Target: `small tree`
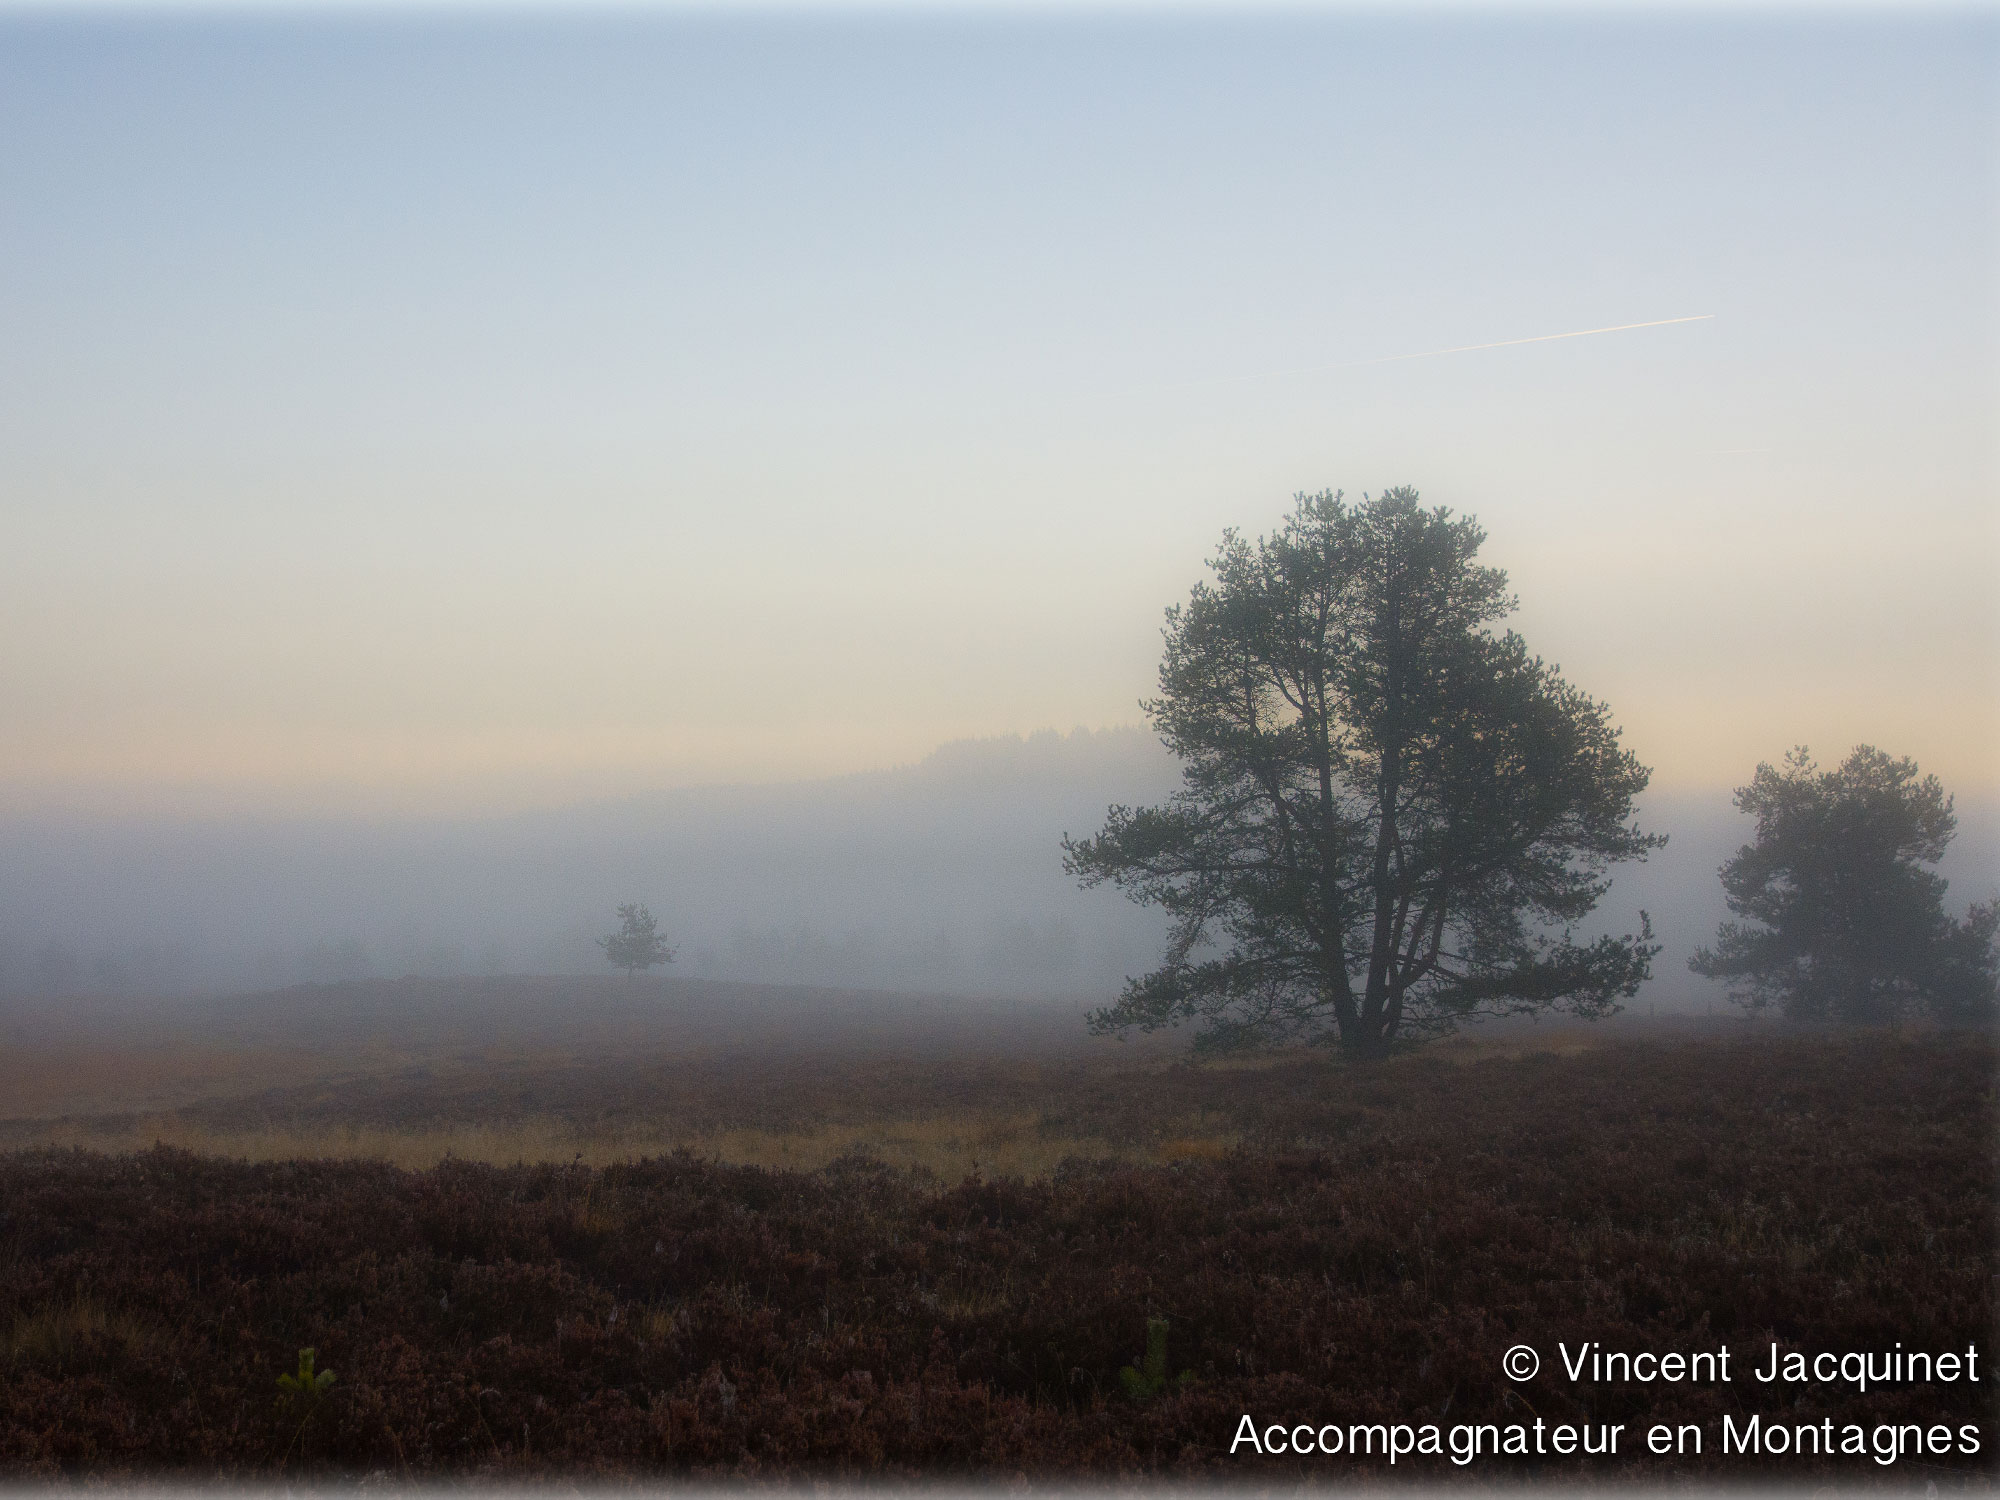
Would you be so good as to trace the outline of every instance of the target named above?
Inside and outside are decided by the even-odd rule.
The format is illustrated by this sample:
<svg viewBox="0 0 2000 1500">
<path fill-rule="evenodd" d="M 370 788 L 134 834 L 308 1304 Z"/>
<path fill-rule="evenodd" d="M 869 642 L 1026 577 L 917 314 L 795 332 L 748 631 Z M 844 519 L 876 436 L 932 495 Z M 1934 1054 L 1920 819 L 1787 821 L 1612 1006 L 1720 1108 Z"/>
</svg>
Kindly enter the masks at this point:
<svg viewBox="0 0 2000 1500">
<path fill-rule="evenodd" d="M 1066 869 L 1087 885 L 1109 880 L 1174 918 L 1165 962 L 1091 1019 L 1098 1031 L 1205 1021 L 1199 1044 L 1213 1047 L 1304 1034 L 1371 1057 L 1398 1040 L 1449 1031 L 1463 1017 L 1562 1008 L 1589 1018 L 1608 1013 L 1646 977 L 1655 947 L 1642 916 L 1641 933 L 1576 943 L 1568 931 L 1605 893 L 1610 862 L 1641 857 L 1664 841 L 1628 821 L 1649 773 L 1619 742 L 1608 712 L 1494 625 L 1513 608 L 1503 572 L 1473 562 L 1484 534 L 1472 520 L 1420 506 L 1414 490 L 1398 489 L 1356 506 L 1332 492 L 1301 497 L 1281 533 L 1254 543 L 1227 532 L 1207 582 L 1167 614 L 1159 698 L 1142 706 L 1183 765 L 1183 788 L 1162 808 L 1113 807 L 1096 837 L 1064 841 Z"/>
<path fill-rule="evenodd" d="M 1919 1013 L 1962 1024 L 1991 1018 L 1995 1007 L 2000 902 L 1973 906 L 1964 919 L 1949 918 L 1942 905 L 1948 883 L 1926 867 L 1940 860 L 1957 827 L 1951 801 L 1934 775 L 1920 778 L 1915 762 L 1862 745 L 1838 769 L 1821 772 L 1803 746 L 1788 754 L 1782 769 L 1760 763 L 1751 783 L 1736 790 L 1735 806 L 1757 819 L 1756 838 L 1719 869 L 1730 911 L 1750 921 L 1722 923 L 1714 949 L 1699 949 L 1689 961 L 1694 972 L 1732 982 L 1733 999 L 1753 1012 L 1775 1007 L 1793 1020 L 1880 1023 Z"/>
<path fill-rule="evenodd" d="M 625 969 L 629 978 L 655 965 L 671 963 L 676 950 L 658 933 L 656 920 L 645 905 L 627 904 L 616 908 L 621 924 L 619 931 L 597 940 L 611 965 Z"/>
</svg>

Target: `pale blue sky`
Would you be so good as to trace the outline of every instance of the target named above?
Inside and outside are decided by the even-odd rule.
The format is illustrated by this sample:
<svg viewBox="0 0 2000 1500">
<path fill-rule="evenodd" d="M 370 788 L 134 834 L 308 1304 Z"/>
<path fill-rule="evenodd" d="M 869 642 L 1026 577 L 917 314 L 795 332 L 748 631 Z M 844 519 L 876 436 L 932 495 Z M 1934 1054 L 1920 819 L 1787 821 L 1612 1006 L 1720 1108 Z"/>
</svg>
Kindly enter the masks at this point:
<svg viewBox="0 0 2000 1500">
<path fill-rule="evenodd" d="M 802 775 L 911 760 L 954 735 L 1132 721 L 1153 680 L 1161 608 L 1184 595 L 1224 527 L 1268 528 L 1300 489 L 1404 484 L 1482 519 L 1523 600 L 1519 628 L 1613 709 L 1663 786 L 1728 786 L 1802 739 L 1829 758 L 1871 739 L 1968 788 L 2000 788 L 1995 409 L 2000 406 L 2000 24 L 1990 13 L 1589 19 L 1563 13 L 982 18 L 866 15 L 53 16 L 0 11 L 0 801 L 6 805 L 517 806 L 647 786 Z M 1378 357 L 1700 313 L 1712 321 L 1383 365 Z"/>
</svg>

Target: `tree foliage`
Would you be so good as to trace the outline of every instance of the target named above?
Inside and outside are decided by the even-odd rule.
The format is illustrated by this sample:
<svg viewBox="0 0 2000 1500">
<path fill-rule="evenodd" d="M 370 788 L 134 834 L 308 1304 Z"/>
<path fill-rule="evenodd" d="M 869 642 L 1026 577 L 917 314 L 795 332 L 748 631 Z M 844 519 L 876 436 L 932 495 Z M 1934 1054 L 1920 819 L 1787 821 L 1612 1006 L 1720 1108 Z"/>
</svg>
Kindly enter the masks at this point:
<svg viewBox="0 0 2000 1500">
<path fill-rule="evenodd" d="M 1588 1017 L 1606 1014 L 1650 972 L 1651 930 L 1579 944 L 1569 932 L 1608 889 L 1607 867 L 1665 842 L 1631 825 L 1632 803 L 1650 775 L 1620 743 L 1607 711 L 1495 625 L 1515 607 L 1502 572 L 1473 561 L 1485 535 L 1472 519 L 1421 506 L 1414 490 L 1396 489 L 1355 506 L 1333 491 L 1301 496 L 1281 532 L 1253 543 L 1231 530 L 1186 604 L 1168 609 L 1159 696 L 1142 706 L 1183 767 L 1183 786 L 1164 807 L 1113 807 L 1096 837 L 1064 841 L 1065 868 L 1086 885 L 1109 881 L 1173 918 L 1165 960 L 1092 1020 L 1100 1032 L 1202 1021 L 1198 1046 L 1224 1046 L 1305 1034 L 1369 1056 L 1401 1039 L 1445 1032 L 1463 1017 L 1563 1008 Z"/>
<path fill-rule="evenodd" d="M 1719 870 L 1730 911 L 1749 921 L 1722 923 L 1714 949 L 1701 949 L 1689 960 L 1694 972 L 1731 981 L 1736 1001 L 1754 1012 L 1774 1007 L 1794 1020 L 1881 1023 L 1923 1012 L 1944 1021 L 1973 1022 L 1991 1018 L 1995 1005 L 2000 902 L 1974 906 L 1962 920 L 1943 910 L 1947 882 L 1926 867 L 1941 859 L 1957 827 L 1951 800 L 1935 776 L 1921 777 L 1915 763 L 1863 744 L 1836 769 L 1821 772 L 1804 746 L 1789 753 L 1781 769 L 1764 762 L 1735 796 L 1736 807 L 1757 819 L 1756 836 Z"/>
<path fill-rule="evenodd" d="M 671 963 L 676 951 L 658 932 L 656 919 L 645 905 L 627 904 L 616 908 L 621 924 L 620 931 L 597 940 L 612 965 L 626 970 L 629 976 L 642 972 L 657 964 Z"/>
</svg>

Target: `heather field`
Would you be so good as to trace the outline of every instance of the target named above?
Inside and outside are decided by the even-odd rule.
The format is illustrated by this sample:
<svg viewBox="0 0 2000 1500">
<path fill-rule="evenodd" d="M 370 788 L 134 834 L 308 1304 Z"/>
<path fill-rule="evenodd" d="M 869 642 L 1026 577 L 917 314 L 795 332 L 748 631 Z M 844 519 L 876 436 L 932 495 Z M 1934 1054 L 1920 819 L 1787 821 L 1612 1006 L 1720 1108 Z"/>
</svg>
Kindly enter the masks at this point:
<svg viewBox="0 0 2000 1500">
<path fill-rule="evenodd" d="M 756 1047 L 726 1026 L 647 1049 L 621 1029 L 642 999 L 610 989 L 561 1035 L 499 1024 L 482 1052 L 437 1019 L 465 996 L 404 992 L 405 1032 L 362 1046 L 372 995 L 318 996 L 316 1039 L 282 1029 L 216 1048 L 229 1065 L 205 1088 L 191 1059 L 144 1110 L 10 1113 L 0 1143 L 0 1479 L 357 1482 L 663 1479 L 1237 1480 L 1261 1483 L 1717 1480 L 1983 1490 L 1994 1466 L 1994 1049 L 1987 1038 L 1939 1032 L 1804 1034 L 1716 1028 L 1524 1029 L 1354 1068 L 1306 1053 L 1191 1066 L 1173 1046 L 1082 1042 L 1060 1015 L 917 1017 L 812 1037 L 777 1019 Z M 1760 1381 L 1773 1343 L 1786 1352 L 1979 1351 L 1976 1380 Z M 1732 1351 L 1731 1380 L 1638 1380 L 1565 1365 L 1586 1343 L 1608 1351 Z M 1244 1420 L 1336 1435 L 1343 1451 L 1275 1454 L 1240 1439 Z M 85 1041 L 14 1016 L 15 1056 Z M 1539 1352 L 1539 1373 L 1510 1380 L 1502 1359 L 1517 1344 Z M 1515 1432 L 1530 1452 L 1453 1454 L 1452 1441 L 1504 1445 Z M 1681 1452 L 1648 1451 L 1653 1425 L 1672 1428 Z M 332 1382 L 298 1381 L 303 1347 Z M 327 1065 L 302 1079 L 299 1046 Z"/>
</svg>

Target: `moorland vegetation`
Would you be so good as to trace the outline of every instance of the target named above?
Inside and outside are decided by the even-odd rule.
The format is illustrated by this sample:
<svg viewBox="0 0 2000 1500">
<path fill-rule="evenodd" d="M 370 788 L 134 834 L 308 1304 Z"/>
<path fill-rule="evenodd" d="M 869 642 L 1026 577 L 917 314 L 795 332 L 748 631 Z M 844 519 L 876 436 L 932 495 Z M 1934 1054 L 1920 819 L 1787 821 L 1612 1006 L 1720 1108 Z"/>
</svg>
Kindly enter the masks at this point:
<svg viewBox="0 0 2000 1500">
<path fill-rule="evenodd" d="M 1786 1387 L 1569 1381 L 1557 1373 L 1556 1340 L 1623 1349 L 1955 1348 L 1992 1341 L 1994 1051 L 1984 1035 L 1862 1032 L 1603 1042 L 1570 1053 L 1433 1050 L 1354 1068 L 1311 1053 L 1229 1065 L 1081 1062 L 1014 1074 L 1003 1057 L 878 1072 L 873 1104 L 842 1061 L 762 1091 L 754 1072 L 711 1097 L 769 1100 L 773 1129 L 863 1109 L 903 1112 L 931 1077 L 1034 1115 L 1030 1130 L 1127 1148 L 999 1178 L 984 1170 L 950 1179 L 851 1153 L 814 1172 L 741 1165 L 687 1151 L 608 1165 L 447 1161 L 418 1172 L 357 1158 L 254 1162 L 176 1150 L 17 1149 L 0 1161 L 0 1471 L 12 1479 L 380 1480 L 618 1477 L 1252 1477 L 1279 1483 L 1464 1474 L 1447 1458 L 1300 1459 L 1229 1451 L 1244 1412 L 1290 1422 L 1627 1423 L 1617 1455 L 1508 1460 L 1478 1477 L 1611 1479 L 1723 1474 L 1767 1480 L 1953 1484 L 1991 1474 L 1991 1454 L 1880 1466 L 1872 1457 L 1724 1455 L 1716 1424 L 1760 1412 L 1788 1423 L 1992 1423 L 1990 1384 Z M 410 1120 L 495 1109 L 469 1092 L 457 1107 L 414 1078 L 399 1089 L 310 1090 L 243 1101 L 245 1114 L 329 1123 L 347 1106 Z M 1704 1452 L 1657 1458 L 1634 1441 L 1654 1421 L 1704 1427 Z M 563 1086 L 579 1110 L 622 1089 L 644 1110 L 643 1076 L 583 1073 Z M 1510 1382 L 1500 1359 L 1517 1342 L 1545 1349 L 1542 1375 Z"/>
</svg>

